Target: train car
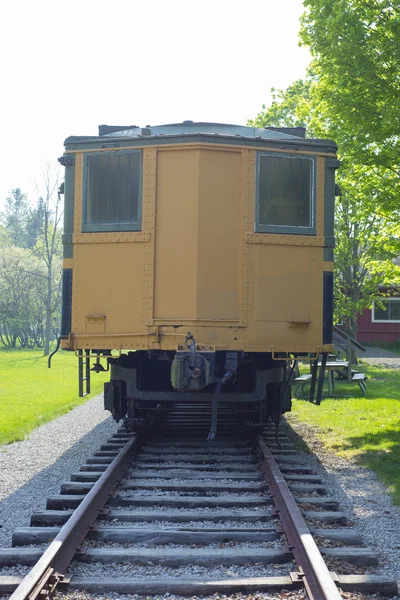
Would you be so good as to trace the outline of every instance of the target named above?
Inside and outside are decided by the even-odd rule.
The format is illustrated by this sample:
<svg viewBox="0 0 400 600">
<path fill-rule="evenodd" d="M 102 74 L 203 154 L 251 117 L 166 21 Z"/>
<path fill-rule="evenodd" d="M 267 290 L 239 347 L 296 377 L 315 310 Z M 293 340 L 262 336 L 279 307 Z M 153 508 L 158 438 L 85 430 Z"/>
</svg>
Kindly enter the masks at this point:
<svg viewBox="0 0 400 600">
<path fill-rule="evenodd" d="M 306 355 L 314 358 L 312 390 L 317 376 L 318 357 L 332 351 L 333 227 L 336 157 L 336 145 L 330 140 L 306 139 L 302 128 L 264 128 L 186 121 L 182 123 L 151 127 L 100 125 L 98 136 L 67 138 L 61 164 L 65 165 L 65 209 L 61 348 L 78 354 L 80 395 L 90 391 L 90 372 L 110 369 L 110 381 L 105 384 L 105 408 L 111 411 L 116 420 L 125 419 L 127 426 L 134 430 L 155 412 L 166 418 L 180 411 L 199 425 L 207 420 L 210 440 L 214 438 L 218 427 L 227 427 L 231 419 L 241 426 L 260 428 L 271 418 L 275 420 L 291 407 L 290 385 L 293 374 L 293 360 Z"/>
</svg>

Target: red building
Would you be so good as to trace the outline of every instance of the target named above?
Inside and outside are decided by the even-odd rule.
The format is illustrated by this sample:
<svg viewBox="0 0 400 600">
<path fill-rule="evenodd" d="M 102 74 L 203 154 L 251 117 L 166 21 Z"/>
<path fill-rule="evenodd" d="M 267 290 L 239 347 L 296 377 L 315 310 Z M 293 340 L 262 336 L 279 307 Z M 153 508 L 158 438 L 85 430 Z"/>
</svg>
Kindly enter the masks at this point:
<svg viewBox="0 0 400 600">
<path fill-rule="evenodd" d="M 381 342 L 391 342 L 400 340 L 400 292 L 396 292 L 396 296 L 382 299 L 379 303 L 374 303 L 372 309 L 366 309 L 358 318 L 358 326 L 357 339 L 360 343 Z"/>
</svg>

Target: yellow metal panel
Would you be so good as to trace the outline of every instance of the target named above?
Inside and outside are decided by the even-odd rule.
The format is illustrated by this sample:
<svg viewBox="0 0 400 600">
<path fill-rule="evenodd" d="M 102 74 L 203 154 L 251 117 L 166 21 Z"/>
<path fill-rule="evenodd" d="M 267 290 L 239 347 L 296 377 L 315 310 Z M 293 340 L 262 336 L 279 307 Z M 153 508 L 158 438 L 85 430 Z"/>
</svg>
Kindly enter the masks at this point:
<svg viewBox="0 0 400 600">
<path fill-rule="evenodd" d="M 246 233 L 253 227 L 254 219 L 254 198 L 252 197 L 253 189 L 251 185 L 254 179 L 250 177 L 250 172 L 254 165 L 254 152 L 250 153 L 249 149 L 242 151 L 242 199 L 241 240 L 242 244 L 240 278 L 240 294 L 241 322 L 243 325 L 247 324 L 252 317 L 252 312 L 251 301 L 252 295 L 250 290 L 252 279 L 252 271 L 251 250 L 249 246 L 244 243 Z M 244 340 L 247 340 L 245 335 Z"/>
<path fill-rule="evenodd" d="M 123 243 L 146 243 L 152 241 L 152 236 L 150 231 L 137 231 L 133 232 L 123 231 L 118 232 L 84 233 L 73 233 L 73 243 L 86 244 Z"/>
<path fill-rule="evenodd" d="M 310 343 L 313 341 L 317 344 L 322 343 L 323 297 L 323 248 L 310 247 L 310 252 L 310 307 L 310 321 L 311 319 L 310 331 L 314 332 L 312 337 L 308 339 Z"/>
<path fill-rule="evenodd" d="M 143 262 L 142 266 L 143 272 L 142 304 L 140 313 L 137 315 L 141 317 L 142 324 L 150 321 L 153 317 L 154 285 L 155 238 L 154 234 L 155 228 L 155 211 L 156 189 L 156 158 L 157 154 L 155 148 L 148 148 L 143 153 L 144 173 L 142 199 L 143 197 L 142 216 L 142 225 L 143 233 L 147 233 L 152 236 L 148 243 L 144 245 L 143 252 Z"/>
<path fill-rule="evenodd" d="M 102 334 L 106 333 L 106 315 L 91 314 L 87 314 L 86 317 L 86 330 L 87 334 Z"/>
<path fill-rule="evenodd" d="M 200 177 L 198 219 L 197 315 L 198 319 L 217 319 L 222 320 L 239 319 L 239 269 L 241 194 L 242 171 L 241 166 L 241 152 L 225 152 L 221 150 L 200 150 Z"/>
<path fill-rule="evenodd" d="M 282 322 L 286 324 L 290 322 L 310 322 L 310 247 L 299 248 L 272 246 L 258 246 L 256 253 L 256 285 L 255 289 L 256 303 L 256 312 L 255 317 L 257 321 Z"/>
<path fill-rule="evenodd" d="M 74 253 L 73 313 L 72 331 L 78 334 L 86 332 L 99 333 L 98 328 L 87 328 L 88 315 L 104 315 L 105 333 L 122 333 L 132 331 L 148 330 L 143 325 L 142 311 L 145 275 L 143 271 L 144 253 L 145 246 L 141 244 L 106 244 L 93 246 L 89 244 L 83 244 L 75 246 Z"/>
<path fill-rule="evenodd" d="M 198 144 L 176 146 L 146 147 L 143 152 L 143 227 L 141 232 L 81 233 L 82 191 L 82 153 L 76 155 L 73 306 L 73 339 L 63 342 L 63 347 L 100 348 L 156 348 L 175 349 L 182 344 L 187 331 L 191 331 L 199 344 L 216 350 L 280 351 L 300 352 L 330 350 L 331 346 L 322 347 L 322 272 L 333 267 L 323 261 L 323 227 L 324 171 L 322 158 L 317 158 L 317 236 L 288 236 L 254 233 L 255 149 L 220 145 Z"/>
<path fill-rule="evenodd" d="M 245 237 L 246 243 L 258 245 L 274 245 L 297 246 L 316 246 L 323 247 L 325 242 L 323 235 L 311 236 L 300 235 L 280 234 L 246 232 Z M 318 221 L 317 226 L 318 228 Z"/>
<path fill-rule="evenodd" d="M 73 258 L 63 258 L 62 265 L 63 269 L 68 268 L 72 269 L 73 267 Z"/>
<path fill-rule="evenodd" d="M 317 237 L 323 239 L 323 243 L 325 243 L 324 230 L 324 198 L 325 192 L 324 188 L 325 180 L 325 158 L 318 156 L 316 160 L 316 166 L 317 170 L 316 175 L 316 227 Z"/>
<path fill-rule="evenodd" d="M 198 205 L 199 197 L 199 150 L 185 148 L 179 151 L 159 150 L 157 157 L 156 212 L 156 223 L 154 313 L 154 318 L 192 319 L 196 317 L 197 292 Z"/>
<path fill-rule="evenodd" d="M 323 266 L 323 270 L 333 272 L 334 270 L 334 263 L 332 262 L 324 262 Z"/>
<path fill-rule="evenodd" d="M 116 333 L 124 340 L 127 332 L 134 332 L 134 347 L 149 348 L 147 321 L 152 318 L 153 303 L 154 253 L 155 158 L 157 151 L 153 148 L 147 148 L 143 154 L 143 215 L 141 232 L 115 232 L 81 233 L 83 163 L 81 154 L 77 155 L 76 164 L 74 233 L 74 265 L 72 331 L 78 341 L 79 347 L 93 347 L 96 338 L 96 346 L 103 343 L 105 348 L 122 346 L 123 342 L 116 344 Z M 143 331 L 143 340 L 135 337 Z M 104 333 L 104 341 L 100 338 Z"/>
</svg>

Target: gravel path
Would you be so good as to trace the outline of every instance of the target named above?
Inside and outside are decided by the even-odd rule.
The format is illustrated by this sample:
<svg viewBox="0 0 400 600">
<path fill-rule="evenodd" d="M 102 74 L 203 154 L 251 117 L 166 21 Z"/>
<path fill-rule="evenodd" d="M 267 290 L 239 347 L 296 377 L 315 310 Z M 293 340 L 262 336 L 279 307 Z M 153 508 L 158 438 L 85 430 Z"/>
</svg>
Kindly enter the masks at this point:
<svg viewBox="0 0 400 600">
<path fill-rule="evenodd" d="M 400 369 L 400 356 L 395 353 L 385 349 L 373 347 L 367 347 L 366 352 L 359 352 L 359 357 L 362 362 L 376 366 L 396 369 Z"/>
<path fill-rule="evenodd" d="M 99 395 L 62 416 L 35 429 L 28 440 L 0 446 L 0 547 L 11 546 L 11 534 L 16 527 L 29 526 L 31 513 L 45 508 L 46 499 L 50 495 L 59 493 L 61 483 L 68 481 L 71 473 L 77 471 L 91 453 L 97 450 L 107 437 L 116 431 L 117 425 L 103 408 L 103 396 Z"/>
</svg>

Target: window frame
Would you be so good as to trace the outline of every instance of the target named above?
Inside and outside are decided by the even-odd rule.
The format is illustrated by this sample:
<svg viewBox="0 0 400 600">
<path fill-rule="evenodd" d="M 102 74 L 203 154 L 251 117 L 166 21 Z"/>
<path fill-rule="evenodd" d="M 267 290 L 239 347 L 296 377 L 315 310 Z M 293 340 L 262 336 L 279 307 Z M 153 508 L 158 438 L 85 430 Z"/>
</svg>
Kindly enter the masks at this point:
<svg viewBox="0 0 400 600">
<path fill-rule="evenodd" d="M 290 153 L 284 153 L 260 151 L 256 153 L 255 209 L 254 232 L 259 233 L 285 234 L 292 235 L 305 235 L 316 236 L 316 179 L 317 175 L 316 160 L 316 156 L 309 156 Z M 311 226 L 277 225 L 272 225 L 260 224 L 260 182 L 261 160 L 263 156 L 279 158 L 307 160 L 311 162 L 311 196 L 310 200 Z"/>
<path fill-rule="evenodd" d="M 375 319 L 375 301 L 373 301 L 372 309 L 371 320 L 374 323 L 384 323 L 382 324 L 400 323 L 400 319 L 393 320 L 391 319 L 385 319 L 387 320 L 381 319 Z M 393 298 L 382 298 L 382 302 L 383 301 L 391 302 L 390 301 L 400 302 L 400 297 L 397 297 Z"/>
<path fill-rule="evenodd" d="M 142 206 L 143 192 L 142 188 L 143 182 L 143 153 L 141 149 L 135 150 L 113 150 L 112 151 L 100 152 L 89 152 L 84 154 L 83 176 L 82 199 L 82 220 L 81 229 L 82 233 L 121 232 L 142 231 Z M 138 199 L 137 220 L 134 222 L 112 223 L 86 223 L 87 213 L 88 192 L 89 172 L 89 163 L 88 159 L 93 156 L 105 155 L 103 154 L 111 155 L 138 154 L 140 158 L 140 162 L 138 188 L 139 188 Z"/>
</svg>

